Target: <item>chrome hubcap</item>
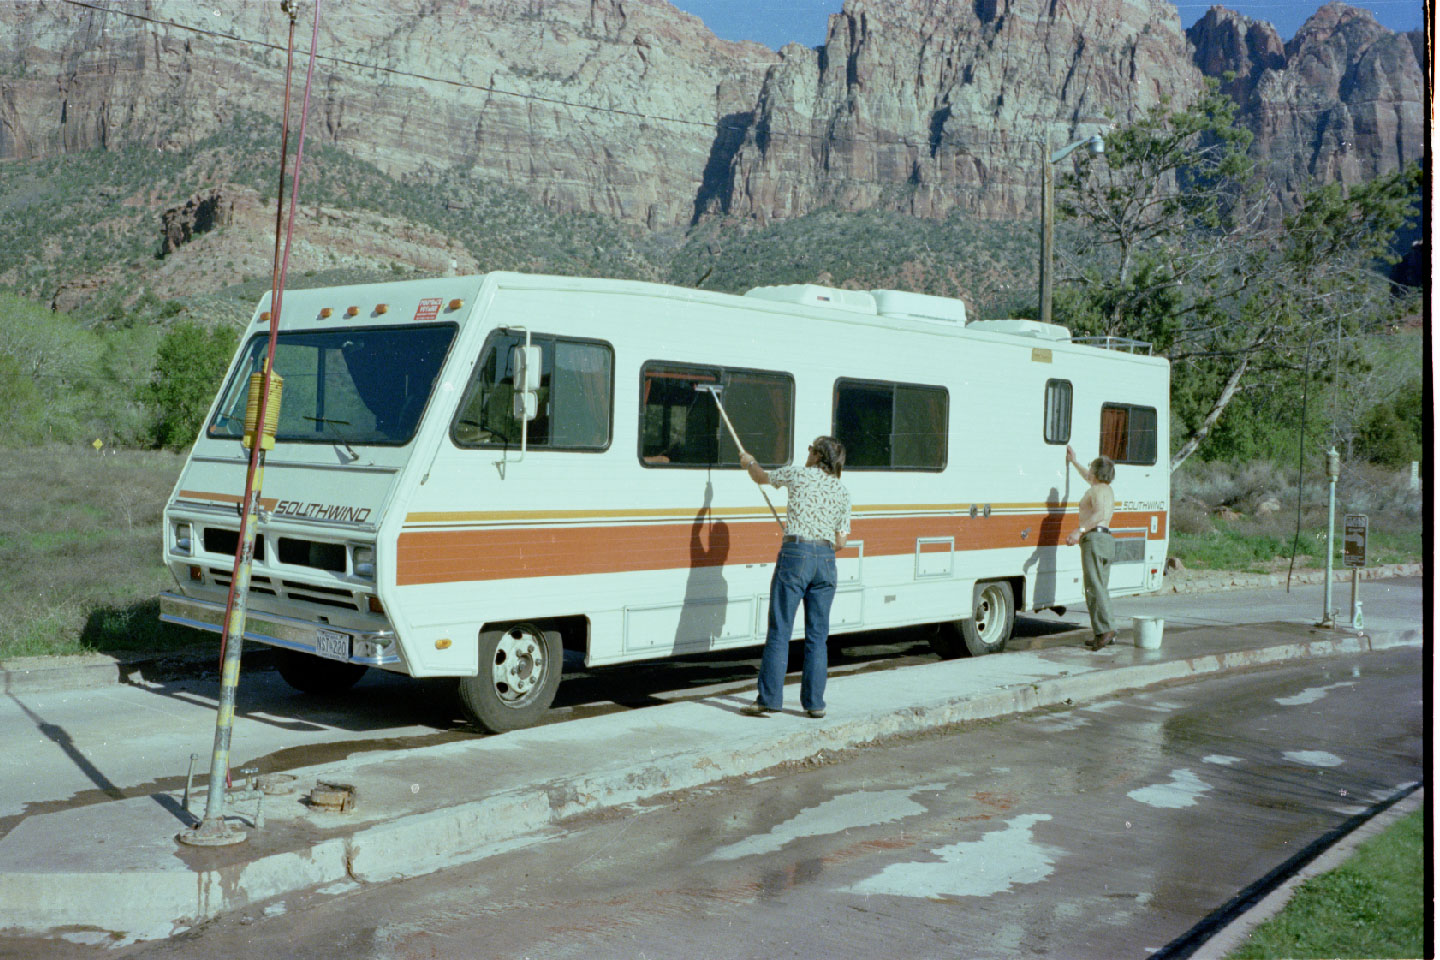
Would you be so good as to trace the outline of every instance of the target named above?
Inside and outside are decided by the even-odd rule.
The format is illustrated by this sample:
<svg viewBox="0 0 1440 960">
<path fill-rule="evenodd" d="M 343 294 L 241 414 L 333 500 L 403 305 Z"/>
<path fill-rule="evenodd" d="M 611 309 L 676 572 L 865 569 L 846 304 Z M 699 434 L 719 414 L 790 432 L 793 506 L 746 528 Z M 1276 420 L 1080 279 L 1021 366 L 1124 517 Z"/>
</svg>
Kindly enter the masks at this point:
<svg viewBox="0 0 1440 960">
<path fill-rule="evenodd" d="M 538 635 L 532 626 L 518 625 L 507 631 L 496 646 L 492 676 L 496 692 L 501 701 L 513 706 L 518 705 L 539 687 L 546 670 L 545 655 Z"/>
</svg>

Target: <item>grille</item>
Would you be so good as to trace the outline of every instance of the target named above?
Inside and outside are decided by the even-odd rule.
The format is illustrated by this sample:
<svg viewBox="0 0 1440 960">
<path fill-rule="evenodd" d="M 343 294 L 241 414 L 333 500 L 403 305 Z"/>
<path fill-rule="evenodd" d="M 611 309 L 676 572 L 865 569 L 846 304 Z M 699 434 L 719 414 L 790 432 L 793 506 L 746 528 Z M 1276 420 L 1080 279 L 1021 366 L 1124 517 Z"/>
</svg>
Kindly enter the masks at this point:
<svg viewBox="0 0 1440 960">
<path fill-rule="evenodd" d="M 252 576 L 249 593 L 279 597 L 293 601 L 354 610 L 360 610 L 360 603 L 349 589 L 308 584 L 298 581 L 280 580 L 278 586 L 272 576 Z M 221 587 L 230 588 L 232 581 L 231 569 L 211 567 L 209 571 L 212 582 Z"/>
</svg>

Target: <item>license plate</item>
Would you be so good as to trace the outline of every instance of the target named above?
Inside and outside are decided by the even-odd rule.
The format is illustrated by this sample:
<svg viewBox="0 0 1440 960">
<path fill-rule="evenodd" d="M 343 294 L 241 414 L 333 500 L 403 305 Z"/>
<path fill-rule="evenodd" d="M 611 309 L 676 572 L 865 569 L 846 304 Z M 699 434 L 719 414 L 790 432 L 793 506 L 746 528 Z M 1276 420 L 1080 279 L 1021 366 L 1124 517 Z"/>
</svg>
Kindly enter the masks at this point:
<svg viewBox="0 0 1440 960">
<path fill-rule="evenodd" d="M 320 628 L 317 632 L 316 654 L 325 658 L 346 661 L 350 659 L 351 640 L 350 635 Z"/>
</svg>

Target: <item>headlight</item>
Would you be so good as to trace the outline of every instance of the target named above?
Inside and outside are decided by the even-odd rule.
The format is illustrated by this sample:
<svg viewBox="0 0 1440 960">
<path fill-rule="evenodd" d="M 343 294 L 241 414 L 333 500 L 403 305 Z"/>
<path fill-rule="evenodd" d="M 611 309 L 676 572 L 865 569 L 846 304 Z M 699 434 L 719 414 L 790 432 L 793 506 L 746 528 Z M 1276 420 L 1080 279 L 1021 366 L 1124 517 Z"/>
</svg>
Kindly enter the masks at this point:
<svg viewBox="0 0 1440 960">
<path fill-rule="evenodd" d="M 193 555 L 193 535 L 191 523 L 177 523 L 174 527 L 174 551 L 178 554 Z"/>
<path fill-rule="evenodd" d="M 352 568 L 355 575 L 364 578 L 375 579 L 375 563 L 374 548 L 367 546 L 358 546 L 353 549 Z"/>
</svg>

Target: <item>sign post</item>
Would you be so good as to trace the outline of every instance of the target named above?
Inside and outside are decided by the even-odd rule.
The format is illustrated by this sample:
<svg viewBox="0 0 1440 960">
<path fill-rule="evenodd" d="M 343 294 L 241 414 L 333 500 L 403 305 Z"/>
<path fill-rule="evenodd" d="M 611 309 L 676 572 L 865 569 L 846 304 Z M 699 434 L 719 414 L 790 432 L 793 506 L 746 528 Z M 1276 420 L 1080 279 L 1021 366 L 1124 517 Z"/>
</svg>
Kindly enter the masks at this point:
<svg viewBox="0 0 1440 960">
<path fill-rule="evenodd" d="M 1363 630 L 1363 614 L 1358 592 L 1360 569 L 1367 565 L 1368 515 L 1348 514 L 1344 517 L 1344 541 L 1343 564 L 1352 570 L 1352 589 L 1351 622 L 1355 631 Z"/>
</svg>

